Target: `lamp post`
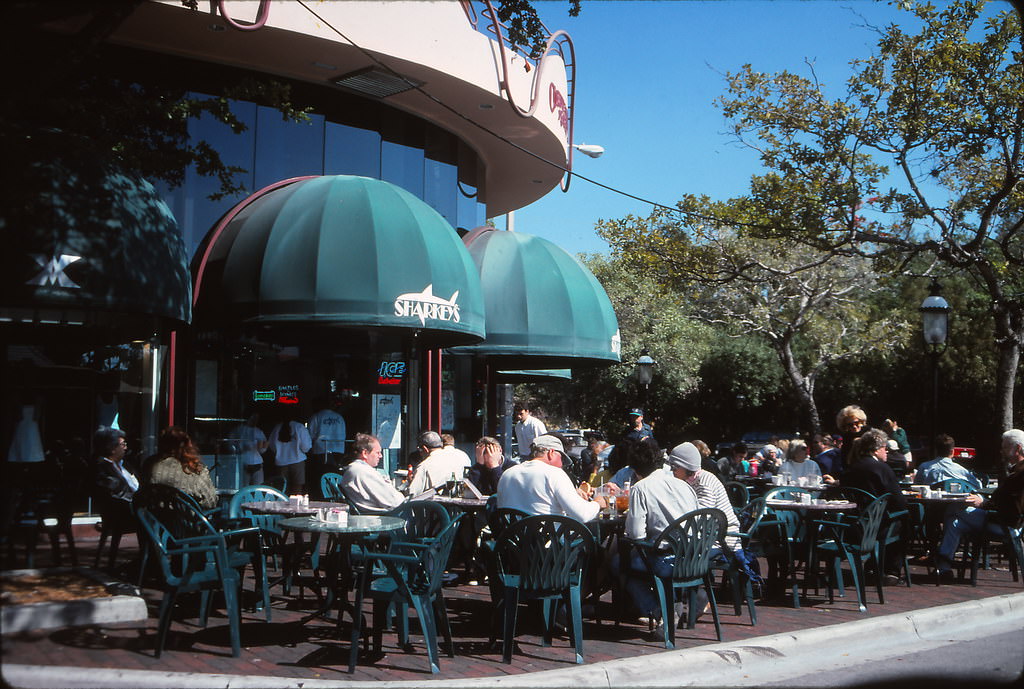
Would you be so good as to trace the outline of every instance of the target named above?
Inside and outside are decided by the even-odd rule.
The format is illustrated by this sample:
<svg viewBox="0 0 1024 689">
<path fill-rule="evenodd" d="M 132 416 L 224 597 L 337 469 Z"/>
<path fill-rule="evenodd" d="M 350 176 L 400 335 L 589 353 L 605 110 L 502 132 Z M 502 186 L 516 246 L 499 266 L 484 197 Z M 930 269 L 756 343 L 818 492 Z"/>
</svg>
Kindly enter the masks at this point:
<svg viewBox="0 0 1024 689">
<path fill-rule="evenodd" d="M 635 363 L 636 371 L 636 378 L 638 383 L 643 386 L 644 391 L 641 406 L 646 412 L 648 390 L 649 386 L 653 378 L 653 369 L 656 362 L 648 354 L 648 350 L 644 348 L 640 356 Z"/>
<path fill-rule="evenodd" d="M 942 289 L 940 284 L 933 276 L 929 289 L 929 296 L 925 298 L 920 307 L 925 348 L 931 359 L 933 384 L 930 443 L 933 459 L 936 454 L 935 440 L 937 433 L 938 401 L 938 366 L 939 358 L 945 350 L 948 333 L 948 320 L 950 308 L 948 303 L 941 295 Z"/>
</svg>

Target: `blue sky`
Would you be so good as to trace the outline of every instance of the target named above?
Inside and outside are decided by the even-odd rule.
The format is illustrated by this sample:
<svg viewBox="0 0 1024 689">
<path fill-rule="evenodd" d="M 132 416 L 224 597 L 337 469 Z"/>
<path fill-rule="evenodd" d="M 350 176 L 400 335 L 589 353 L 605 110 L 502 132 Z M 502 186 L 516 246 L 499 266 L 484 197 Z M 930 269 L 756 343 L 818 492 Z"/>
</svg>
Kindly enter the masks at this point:
<svg viewBox="0 0 1024 689">
<path fill-rule="evenodd" d="M 575 171 L 608 185 L 671 206 L 685 193 L 707 194 L 713 198 L 737 197 L 746 191 L 750 176 L 760 170 L 756 154 L 729 139 L 725 120 L 712 102 L 725 92 L 725 75 L 748 63 L 764 73 L 784 70 L 810 76 L 809 61 L 833 98 L 842 95 L 851 59 L 872 55 L 878 35 L 870 29 L 896 23 L 908 27 L 917 26 L 915 17 L 886 3 L 869 0 L 583 0 L 580 17 L 568 17 L 568 0 L 543 0 L 535 4 L 549 30 L 563 29 L 573 38 L 577 63 L 575 142 L 604 145 L 606 152 L 599 160 L 575 154 Z M 557 188 L 539 201 L 515 213 L 515 230 L 548 238 L 570 252 L 606 252 L 608 247 L 593 230 L 597 220 L 649 214 L 651 207 L 574 178 L 568 194 Z M 986 14 L 1011 9 L 1008 2 L 992 2 Z"/>
</svg>

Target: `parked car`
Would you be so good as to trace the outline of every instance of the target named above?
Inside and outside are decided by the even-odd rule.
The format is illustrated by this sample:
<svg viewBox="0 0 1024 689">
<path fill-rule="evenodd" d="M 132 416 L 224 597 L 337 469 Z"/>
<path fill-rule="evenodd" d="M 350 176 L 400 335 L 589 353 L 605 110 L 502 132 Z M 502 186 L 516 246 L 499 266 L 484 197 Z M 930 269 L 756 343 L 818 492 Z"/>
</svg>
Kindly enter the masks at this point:
<svg viewBox="0 0 1024 689">
<path fill-rule="evenodd" d="M 784 439 L 791 440 L 801 438 L 799 434 L 786 432 L 770 431 L 757 431 L 745 433 L 740 440 L 747 446 L 748 455 L 756 453 L 767 444 L 770 438 L 775 437 L 779 439 Z"/>
<path fill-rule="evenodd" d="M 564 438 L 570 446 L 568 450 L 568 454 L 578 461 L 583 449 L 587 447 L 587 441 L 582 430 L 576 429 L 560 429 L 553 432 L 558 434 Z"/>
</svg>

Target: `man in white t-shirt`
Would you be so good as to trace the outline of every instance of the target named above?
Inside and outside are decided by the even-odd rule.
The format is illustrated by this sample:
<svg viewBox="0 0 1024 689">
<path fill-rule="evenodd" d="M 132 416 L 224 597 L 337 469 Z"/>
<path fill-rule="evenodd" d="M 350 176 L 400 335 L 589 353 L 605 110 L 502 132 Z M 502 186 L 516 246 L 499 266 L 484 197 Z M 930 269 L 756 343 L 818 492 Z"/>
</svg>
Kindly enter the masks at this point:
<svg viewBox="0 0 1024 689">
<path fill-rule="evenodd" d="M 331 407 L 323 397 L 315 404 L 318 409 L 307 421 L 307 426 L 312 442 L 307 472 L 307 478 L 310 493 L 322 498 L 320 479 L 324 473 L 337 471 L 342 464 L 345 450 L 346 424 L 344 418 Z"/>
<path fill-rule="evenodd" d="M 578 489 L 562 468 L 565 455 L 562 442 L 553 435 L 542 435 L 534 440 L 528 460 L 503 472 L 497 487 L 497 504 L 499 508 L 511 508 L 520 510 L 532 515 L 565 515 L 584 523 L 593 520 L 607 503 L 603 496 L 594 495 L 592 487 L 584 482 Z"/>
<path fill-rule="evenodd" d="M 340 487 L 347 500 L 360 512 L 382 512 L 390 510 L 402 503 L 405 498 L 377 469 L 382 457 L 382 453 L 379 440 L 372 435 L 360 433 L 355 436 L 354 445 L 356 456 L 344 471 Z"/>
<path fill-rule="evenodd" d="M 531 410 L 525 404 L 517 404 L 514 409 L 514 416 L 517 420 L 514 430 L 520 457 L 529 457 L 534 439 L 547 433 L 546 425 L 531 414 Z"/>
</svg>

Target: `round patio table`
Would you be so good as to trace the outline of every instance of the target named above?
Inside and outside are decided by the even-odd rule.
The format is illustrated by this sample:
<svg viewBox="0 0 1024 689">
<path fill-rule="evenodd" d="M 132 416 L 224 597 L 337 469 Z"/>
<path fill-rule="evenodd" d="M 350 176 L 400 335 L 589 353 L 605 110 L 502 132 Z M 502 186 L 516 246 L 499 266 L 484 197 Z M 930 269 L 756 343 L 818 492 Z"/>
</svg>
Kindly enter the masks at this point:
<svg viewBox="0 0 1024 689">
<path fill-rule="evenodd" d="M 324 596 L 324 603 L 321 609 L 303 620 L 304 623 L 313 617 L 325 615 L 329 611 L 334 598 L 337 597 L 339 602 L 338 620 L 339 624 L 344 610 L 352 611 L 347 599 L 347 592 L 354 580 L 351 547 L 355 544 L 377 538 L 405 528 L 407 522 L 403 519 L 389 516 L 351 515 L 345 525 L 320 521 L 314 517 L 304 516 L 287 518 L 280 521 L 279 526 L 282 530 L 304 533 L 324 534 L 330 537 L 327 554 L 324 558 L 327 562 L 328 595 Z"/>
<path fill-rule="evenodd" d="M 342 507 L 341 503 L 318 501 L 310 501 L 308 505 L 300 505 L 280 500 L 278 501 L 258 501 L 242 503 L 241 507 L 258 513 L 291 516 L 306 516 L 316 514 L 318 509 L 324 508 L 328 509 Z"/>
</svg>

